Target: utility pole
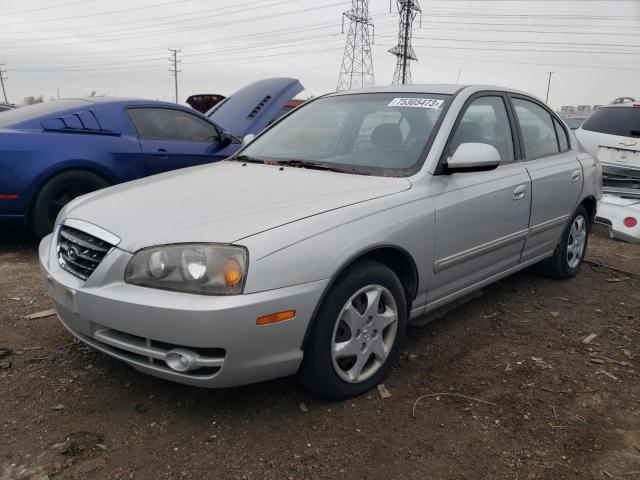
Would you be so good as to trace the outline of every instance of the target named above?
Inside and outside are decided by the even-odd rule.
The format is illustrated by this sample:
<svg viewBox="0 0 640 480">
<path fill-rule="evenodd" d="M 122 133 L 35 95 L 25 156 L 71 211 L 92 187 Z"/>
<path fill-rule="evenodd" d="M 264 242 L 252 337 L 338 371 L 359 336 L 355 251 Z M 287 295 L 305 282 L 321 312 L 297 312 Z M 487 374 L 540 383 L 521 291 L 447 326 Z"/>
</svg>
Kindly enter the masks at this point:
<svg viewBox="0 0 640 480">
<path fill-rule="evenodd" d="M 368 0 L 352 0 L 351 10 L 342 14 L 342 30 L 344 34 L 344 21 L 345 17 L 350 20 L 349 28 L 337 86 L 338 91 L 348 90 L 370 86 L 374 86 L 374 78 L 371 45 L 373 41 L 374 27 L 368 8 Z"/>
<path fill-rule="evenodd" d="M 545 103 L 548 103 L 550 89 L 551 79 L 552 74 L 556 72 L 549 71 L 551 72 L 548 72 L 548 85 L 546 97 Z"/>
<path fill-rule="evenodd" d="M 388 51 L 397 57 L 397 63 L 392 82 L 392 84 L 411 84 L 410 61 L 417 61 L 417 57 L 411 45 L 412 25 L 417 13 L 422 12 L 417 0 L 397 0 L 397 4 L 400 18 L 399 25 L 398 44 Z"/>
<path fill-rule="evenodd" d="M 169 60 L 173 66 L 168 70 L 174 74 L 175 94 L 175 103 L 179 103 L 178 88 L 178 73 L 182 71 L 178 69 L 178 64 L 182 61 L 177 59 L 177 54 L 182 51 L 180 49 L 176 49 L 168 48 L 172 55 Z"/>
<path fill-rule="evenodd" d="M 5 87 L 4 82 L 4 80 L 8 80 L 6 79 L 8 78 L 3 75 L 7 72 L 6 69 L 1 68 L 7 64 L 4 63 L 0 64 L 0 83 L 5 103 L 8 103 Z"/>
</svg>

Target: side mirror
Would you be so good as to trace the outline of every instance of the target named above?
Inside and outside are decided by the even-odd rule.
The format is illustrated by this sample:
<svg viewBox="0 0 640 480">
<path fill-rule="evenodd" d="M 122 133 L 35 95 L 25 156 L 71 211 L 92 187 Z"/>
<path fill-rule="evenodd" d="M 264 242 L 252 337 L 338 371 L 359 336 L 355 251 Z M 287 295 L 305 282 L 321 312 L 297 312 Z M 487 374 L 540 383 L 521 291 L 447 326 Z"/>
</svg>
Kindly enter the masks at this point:
<svg viewBox="0 0 640 480">
<path fill-rule="evenodd" d="M 223 149 L 230 145 L 233 141 L 233 137 L 230 132 L 229 132 L 225 130 L 221 130 L 220 135 L 220 139 L 218 143 L 218 147 L 219 149 Z"/>
<path fill-rule="evenodd" d="M 457 148 L 453 154 L 447 161 L 447 170 L 451 172 L 465 171 L 492 170 L 500 165 L 501 161 L 500 154 L 494 146 L 483 143 L 463 143 Z"/>
<path fill-rule="evenodd" d="M 242 144 L 243 146 L 246 145 L 252 141 L 257 136 L 254 134 L 248 134 L 243 137 Z"/>
</svg>

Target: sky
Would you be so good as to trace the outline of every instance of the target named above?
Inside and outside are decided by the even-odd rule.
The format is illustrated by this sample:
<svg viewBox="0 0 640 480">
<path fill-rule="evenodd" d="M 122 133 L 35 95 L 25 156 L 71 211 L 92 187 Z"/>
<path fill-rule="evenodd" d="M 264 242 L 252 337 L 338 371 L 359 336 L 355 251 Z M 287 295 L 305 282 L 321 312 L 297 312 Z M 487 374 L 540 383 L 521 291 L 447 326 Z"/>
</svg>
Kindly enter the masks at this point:
<svg viewBox="0 0 640 480">
<path fill-rule="evenodd" d="M 327 0 L 0 0 L 0 58 L 9 102 L 22 103 L 25 96 L 44 95 L 45 99 L 85 96 L 91 94 L 174 100 L 174 87 L 168 48 L 179 49 L 179 101 L 194 93 L 217 93 L 228 95 L 245 84 L 265 77 L 288 76 L 299 78 L 306 89 L 301 98 L 335 91 L 347 34 L 342 33 L 342 13 L 350 9 L 351 1 Z M 640 0 L 420 0 L 421 13 L 414 22 L 413 46 L 419 60 L 411 64 L 413 83 L 489 84 L 513 87 L 545 99 L 549 72 L 553 71 L 549 99 L 550 106 L 607 103 L 619 96 L 640 96 Z M 369 0 L 369 10 L 376 29 L 372 49 L 376 85 L 391 84 L 396 58 L 387 51 L 397 43 L 398 15 L 395 0 Z"/>
</svg>

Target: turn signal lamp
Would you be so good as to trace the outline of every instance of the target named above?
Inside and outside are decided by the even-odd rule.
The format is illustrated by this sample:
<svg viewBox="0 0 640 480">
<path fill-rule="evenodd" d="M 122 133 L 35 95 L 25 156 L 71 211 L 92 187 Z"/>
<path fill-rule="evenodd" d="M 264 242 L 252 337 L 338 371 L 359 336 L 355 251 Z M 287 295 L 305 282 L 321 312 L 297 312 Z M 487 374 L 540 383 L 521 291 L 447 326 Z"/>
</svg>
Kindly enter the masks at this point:
<svg viewBox="0 0 640 480">
<path fill-rule="evenodd" d="M 259 317 L 256 322 L 257 325 L 265 325 L 275 323 L 282 321 L 291 319 L 295 317 L 296 311 L 294 310 L 288 310 L 272 314 Z"/>
<path fill-rule="evenodd" d="M 224 267 L 224 277 L 225 281 L 228 286 L 232 286 L 236 285 L 240 283 L 242 279 L 242 269 L 238 261 L 234 259 L 232 259 L 225 262 Z"/>
</svg>

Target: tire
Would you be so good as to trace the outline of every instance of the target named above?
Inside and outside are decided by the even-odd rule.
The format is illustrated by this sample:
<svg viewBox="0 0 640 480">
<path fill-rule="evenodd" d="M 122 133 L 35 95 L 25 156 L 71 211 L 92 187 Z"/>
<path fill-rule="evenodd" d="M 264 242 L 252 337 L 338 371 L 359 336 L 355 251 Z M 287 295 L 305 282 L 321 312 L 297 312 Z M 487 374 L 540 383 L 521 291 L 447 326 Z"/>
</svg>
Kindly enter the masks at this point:
<svg viewBox="0 0 640 480">
<path fill-rule="evenodd" d="M 350 398 L 367 392 L 383 380 L 397 359 L 407 324 L 407 300 L 402 284 L 394 272 L 383 264 L 369 260 L 361 260 L 342 274 L 331 288 L 320 307 L 309 335 L 299 376 L 306 386 L 321 396 L 334 400 Z"/>
<path fill-rule="evenodd" d="M 543 273 L 551 278 L 562 279 L 567 279 L 575 277 L 580 270 L 586 252 L 591 224 L 589 220 L 588 212 L 584 206 L 580 206 L 573 214 L 564 231 L 560 241 L 555 250 L 553 256 L 543 262 L 542 265 Z"/>
<path fill-rule="evenodd" d="M 76 197 L 109 186 L 109 183 L 97 175 L 87 171 L 71 170 L 60 174 L 46 181 L 37 194 L 33 203 L 30 216 L 30 228 L 33 234 L 39 238 L 43 237 L 53 230 L 56 217 L 62 208 L 70 201 Z"/>
</svg>

